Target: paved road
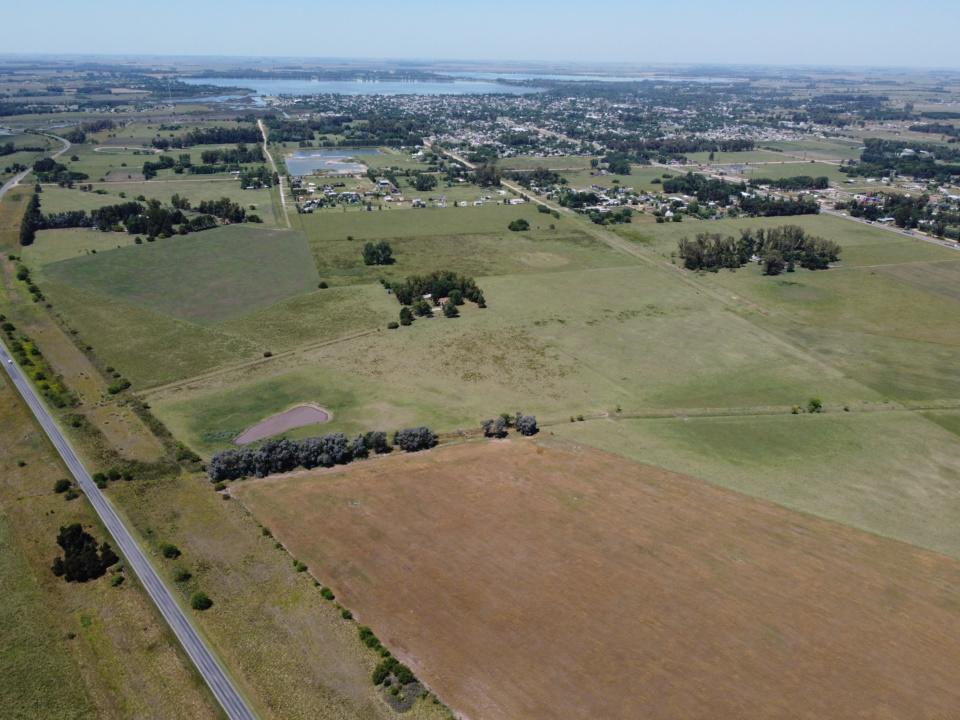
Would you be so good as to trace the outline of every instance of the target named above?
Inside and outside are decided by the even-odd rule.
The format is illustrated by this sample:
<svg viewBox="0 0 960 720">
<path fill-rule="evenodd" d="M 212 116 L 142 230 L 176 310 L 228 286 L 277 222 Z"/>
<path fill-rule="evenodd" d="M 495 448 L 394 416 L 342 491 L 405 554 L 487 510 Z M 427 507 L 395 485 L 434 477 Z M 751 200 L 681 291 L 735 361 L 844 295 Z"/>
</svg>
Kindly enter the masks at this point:
<svg viewBox="0 0 960 720">
<path fill-rule="evenodd" d="M 15 187 L 31 172 L 30 167 L 12 178 L 0 188 L 0 201 L 8 191 Z M 42 133 L 57 140 L 63 144 L 61 148 L 49 157 L 53 158 L 59 157 L 71 147 L 71 143 L 64 138 L 55 135 Z"/>
<path fill-rule="evenodd" d="M 108 500 L 96 485 L 32 386 L 11 357 L 6 345 L 0 340 L 0 362 L 3 366 L 97 513 L 125 558 L 128 566 L 132 568 L 228 716 L 232 720 L 252 720 L 256 717 L 222 667 L 153 568 L 149 561 Z"/>
</svg>

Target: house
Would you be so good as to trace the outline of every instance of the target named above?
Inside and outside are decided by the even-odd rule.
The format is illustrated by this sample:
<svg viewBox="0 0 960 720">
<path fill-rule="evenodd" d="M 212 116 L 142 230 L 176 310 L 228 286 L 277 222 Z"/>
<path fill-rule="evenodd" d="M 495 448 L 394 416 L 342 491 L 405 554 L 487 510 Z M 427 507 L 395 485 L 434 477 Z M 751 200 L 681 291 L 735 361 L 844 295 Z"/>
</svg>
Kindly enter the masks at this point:
<svg viewBox="0 0 960 720">
<path fill-rule="evenodd" d="M 525 203 L 526 201 L 522 198 L 512 198 L 508 201 L 510 205 L 520 205 Z"/>
</svg>

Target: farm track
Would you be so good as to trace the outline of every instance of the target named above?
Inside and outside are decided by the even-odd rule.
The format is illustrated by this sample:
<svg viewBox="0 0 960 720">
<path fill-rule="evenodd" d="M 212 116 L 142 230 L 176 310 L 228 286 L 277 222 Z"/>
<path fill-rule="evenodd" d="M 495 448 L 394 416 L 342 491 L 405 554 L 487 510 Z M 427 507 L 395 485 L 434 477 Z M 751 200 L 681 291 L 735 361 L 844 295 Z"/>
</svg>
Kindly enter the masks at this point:
<svg viewBox="0 0 960 720">
<path fill-rule="evenodd" d="M 284 190 L 284 180 L 283 176 L 279 174 L 277 166 L 273 157 L 268 147 L 268 137 L 267 130 L 261 118 L 257 122 L 263 138 L 263 147 L 264 153 L 268 159 L 272 169 L 278 179 L 278 187 L 285 223 L 288 229 L 293 229 L 290 221 L 287 202 Z"/>
</svg>

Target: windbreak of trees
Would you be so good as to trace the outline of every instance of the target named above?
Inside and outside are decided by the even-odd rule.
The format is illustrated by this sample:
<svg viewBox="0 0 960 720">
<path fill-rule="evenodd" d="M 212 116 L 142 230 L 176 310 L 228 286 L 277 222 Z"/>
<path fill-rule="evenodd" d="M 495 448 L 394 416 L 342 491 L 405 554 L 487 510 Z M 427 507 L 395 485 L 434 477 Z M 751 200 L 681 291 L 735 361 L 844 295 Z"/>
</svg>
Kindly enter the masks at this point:
<svg viewBox="0 0 960 720">
<path fill-rule="evenodd" d="M 787 198 L 781 199 L 769 196 L 762 197 L 758 195 L 753 195 L 746 197 L 742 197 L 739 204 L 741 212 L 754 217 L 775 217 L 814 214 L 819 214 L 820 210 L 819 206 L 815 199 L 811 197 L 792 199 Z"/>
<path fill-rule="evenodd" d="M 265 166 L 261 166 L 255 168 L 242 170 L 239 177 L 240 186 L 244 188 L 268 188 L 278 183 L 278 177 Z"/>
<path fill-rule="evenodd" d="M 20 225 L 19 241 L 21 246 L 27 246 L 32 245 L 35 239 L 35 231 L 42 228 L 43 217 L 40 208 L 40 202 L 39 195 L 35 193 L 29 201 Z"/>
<path fill-rule="evenodd" d="M 35 222 L 34 229 L 93 228 L 104 232 L 125 230 L 129 234 L 145 235 L 149 237 L 162 237 L 206 230 L 217 226 L 216 219 L 208 213 L 187 217 L 181 209 L 189 209 L 189 202 L 174 195 L 175 205 L 171 208 L 163 207 L 159 200 L 151 199 L 145 205 L 135 201 L 106 206 L 88 212 L 80 210 L 42 215 Z"/>
<path fill-rule="evenodd" d="M 335 433 L 298 440 L 270 440 L 255 448 L 228 449 L 215 454 L 208 465 L 208 475 L 212 483 L 252 476 L 263 477 L 271 474 L 288 472 L 299 467 L 310 469 L 318 467 L 329 467 L 367 458 L 371 452 L 382 454 L 392 452 L 385 432 L 372 431 L 350 440 L 342 433 Z M 393 443 L 409 452 L 436 445 L 437 437 L 427 427 L 397 431 Z"/>
<path fill-rule="evenodd" d="M 173 157 L 164 155 L 160 155 L 156 160 L 143 162 L 142 172 L 146 181 L 156 176 L 158 171 L 164 169 L 174 168 L 177 164 Z"/>
<path fill-rule="evenodd" d="M 750 180 L 750 184 L 754 186 L 764 185 L 784 190 L 793 191 L 813 189 L 827 189 L 829 186 L 829 178 L 825 176 L 814 177 L 810 176 L 801 175 L 777 179 L 761 178 L 754 178 Z"/>
<path fill-rule="evenodd" d="M 463 299 L 472 301 L 481 307 L 486 307 L 484 295 L 473 278 L 459 275 L 451 271 L 436 271 L 428 275 L 411 276 L 398 283 L 392 283 L 390 287 L 399 301 L 403 305 L 410 305 L 429 293 L 434 299 L 449 297 L 454 290 L 458 291 Z"/>
<path fill-rule="evenodd" d="M 716 271 L 722 268 L 735 269 L 743 266 L 755 256 L 759 257 L 766 275 L 776 275 L 785 270 L 792 273 L 797 263 L 803 268 L 814 270 L 829 268 L 829 263 L 839 261 L 841 247 L 835 242 L 811 235 L 798 226 L 787 225 L 769 229 L 743 229 L 739 238 L 722 236 L 718 233 L 700 233 L 692 240 L 684 236 L 678 243 L 678 251 L 687 269 Z"/>
<path fill-rule="evenodd" d="M 107 542 L 98 545 L 93 536 L 83 530 L 79 522 L 61 527 L 56 541 L 64 553 L 63 557 L 56 557 L 52 564 L 52 572 L 59 577 L 63 577 L 69 582 L 83 582 L 103 576 L 108 568 L 118 562 L 119 558 Z"/>
<path fill-rule="evenodd" d="M 185 148 L 195 145 L 216 144 L 259 143 L 262 138 L 259 130 L 256 126 L 250 127 L 239 126 L 233 127 L 218 126 L 209 128 L 200 128 L 192 130 L 179 137 L 169 138 L 154 138 L 152 145 L 157 148 L 163 150 L 171 148 Z"/>
<path fill-rule="evenodd" d="M 951 124 L 943 123 L 928 123 L 909 126 L 910 131 L 925 133 L 946 135 L 952 137 L 960 137 L 960 128 Z"/>
<path fill-rule="evenodd" d="M 265 158 L 261 146 L 257 145 L 248 146 L 242 143 L 234 149 L 220 149 L 206 150 L 201 153 L 201 159 L 204 164 L 229 164 L 252 163 L 264 162 Z"/>
</svg>

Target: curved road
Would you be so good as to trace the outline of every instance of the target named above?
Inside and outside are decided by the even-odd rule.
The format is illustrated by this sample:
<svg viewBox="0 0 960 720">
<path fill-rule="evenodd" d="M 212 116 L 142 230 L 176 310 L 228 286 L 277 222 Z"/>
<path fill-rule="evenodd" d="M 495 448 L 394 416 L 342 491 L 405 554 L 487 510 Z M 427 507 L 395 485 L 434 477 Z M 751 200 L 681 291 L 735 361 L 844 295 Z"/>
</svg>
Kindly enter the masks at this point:
<svg viewBox="0 0 960 720">
<path fill-rule="evenodd" d="M 12 359 L 5 344 L 0 340 L 0 362 L 90 502 L 122 553 L 217 699 L 230 720 L 254 720 L 256 716 L 165 585 L 108 500 L 96 485 L 32 386 Z"/>
<path fill-rule="evenodd" d="M 33 169 L 29 168 L 21 172 L 12 178 L 0 187 L 0 201 L 7 192 L 18 185 Z M 50 155 L 51 158 L 57 158 L 65 152 L 71 147 L 71 143 L 64 138 L 54 135 L 46 133 L 36 133 L 51 137 L 61 142 L 63 145 L 59 150 Z"/>
</svg>

